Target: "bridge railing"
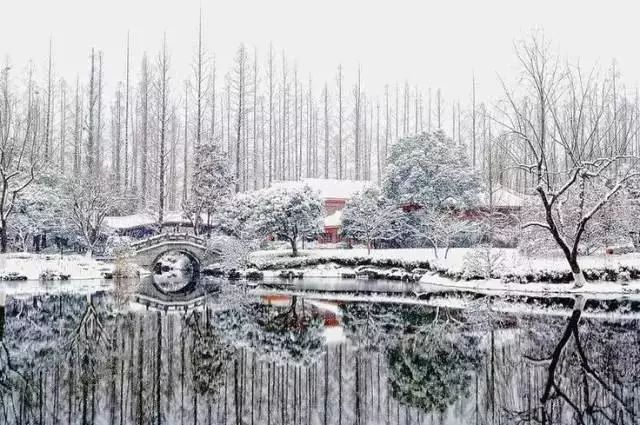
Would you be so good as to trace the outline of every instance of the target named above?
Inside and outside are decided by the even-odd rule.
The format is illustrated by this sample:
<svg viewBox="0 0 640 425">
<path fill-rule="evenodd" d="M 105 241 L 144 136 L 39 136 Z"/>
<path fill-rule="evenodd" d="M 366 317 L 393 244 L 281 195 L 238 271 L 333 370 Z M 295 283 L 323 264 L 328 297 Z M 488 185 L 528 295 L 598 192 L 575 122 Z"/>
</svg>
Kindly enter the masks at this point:
<svg viewBox="0 0 640 425">
<path fill-rule="evenodd" d="M 136 250 L 159 244 L 163 242 L 172 241 L 178 241 L 191 242 L 202 246 L 206 246 L 206 239 L 191 234 L 185 233 L 164 233 L 159 235 L 153 236 L 144 240 L 132 243 L 130 246 L 132 249 Z"/>
</svg>

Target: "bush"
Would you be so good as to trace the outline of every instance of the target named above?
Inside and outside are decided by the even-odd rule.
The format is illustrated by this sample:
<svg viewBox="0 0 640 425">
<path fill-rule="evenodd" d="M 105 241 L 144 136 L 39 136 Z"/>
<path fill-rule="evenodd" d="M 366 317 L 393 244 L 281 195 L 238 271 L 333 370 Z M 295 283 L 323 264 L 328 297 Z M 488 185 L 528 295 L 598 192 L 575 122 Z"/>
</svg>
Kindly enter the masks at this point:
<svg viewBox="0 0 640 425">
<path fill-rule="evenodd" d="M 427 270 L 433 270 L 431 264 L 427 261 L 411 261 L 395 259 L 391 259 L 364 257 L 349 257 L 329 256 L 327 257 L 280 257 L 262 262 L 254 262 L 250 267 L 262 270 L 275 270 L 305 268 L 332 263 L 342 267 L 346 267 L 369 266 L 383 268 L 401 268 L 409 272 L 417 268 Z"/>
</svg>

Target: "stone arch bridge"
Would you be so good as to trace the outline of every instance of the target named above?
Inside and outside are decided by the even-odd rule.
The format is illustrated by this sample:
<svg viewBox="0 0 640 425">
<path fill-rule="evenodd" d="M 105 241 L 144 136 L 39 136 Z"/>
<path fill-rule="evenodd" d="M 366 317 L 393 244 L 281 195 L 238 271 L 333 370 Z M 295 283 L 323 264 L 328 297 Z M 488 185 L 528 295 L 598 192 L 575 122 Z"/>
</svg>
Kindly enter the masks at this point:
<svg viewBox="0 0 640 425">
<path fill-rule="evenodd" d="M 198 270 L 203 266 L 215 262 L 220 256 L 219 252 L 207 248 L 205 239 L 190 234 L 182 233 L 164 233 L 131 244 L 132 255 L 130 256 L 131 261 L 141 266 L 151 269 L 163 255 L 169 252 L 177 252 L 187 256 Z"/>
</svg>

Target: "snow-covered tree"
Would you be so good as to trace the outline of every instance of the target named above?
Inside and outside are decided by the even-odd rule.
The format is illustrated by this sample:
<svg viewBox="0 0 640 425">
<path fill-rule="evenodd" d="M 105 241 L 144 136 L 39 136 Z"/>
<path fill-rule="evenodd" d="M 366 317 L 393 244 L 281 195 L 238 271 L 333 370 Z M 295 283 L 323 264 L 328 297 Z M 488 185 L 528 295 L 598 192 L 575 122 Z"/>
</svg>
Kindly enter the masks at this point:
<svg viewBox="0 0 640 425">
<path fill-rule="evenodd" d="M 98 179 L 88 177 L 76 179 L 69 182 L 65 201 L 65 208 L 69 219 L 73 224 L 79 234 L 87 249 L 87 253 L 91 254 L 99 239 L 105 217 L 118 210 L 123 199 L 114 184 Z"/>
<path fill-rule="evenodd" d="M 579 241 L 578 250 L 581 254 L 589 255 L 600 249 L 604 250 L 608 246 L 631 244 L 631 233 L 635 227 L 635 218 L 639 211 L 637 206 L 632 203 L 626 190 L 621 190 L 609 199 L 607 205 L 597 211 L 585 226 L 584 231 Z M 583 182 L 584 188 L 572 187 L 563 193 L 557 200 L 557 208 L 553 208 L 552 212 L 558 231 L 569 243 L 573 243 L 574 233 L 583 216 L 583 203 L 587 205 L 593 204 L 610 190 L 602 180 L 595 179 Z M 559 247 L 548 230 L 530 224 L 545 220 L 545 209 L 540 203 L 533 200 L 524 209 L 524 227 L 520 237 L 519 248 L 525 253 L 529 255 L 559 251 Z"/>
<path fill-rule="evenodd" d="M 470 237 L 476 234 L 478 229 L 477 224 L 457 215 L 454 211 L 448 210 L 426 209 L 422 209 L 413 213 L 410 222 L 410 228 L 413 235 L 416 240 L 426 242 L 433 247 L 436 259 L 439 257 L 439 249 L 444 249 L 444 258 L 446 258 L 450 249 L 455 241 L 463 237 Z"/>
<path fill-rule="evenodd" d="M 249 239 L 253 238 L 260 239 L 267 234 L 261 234 L 262 229 L 257 228 L 254 218 L 255 209 L 259 201 L 258 196 L 254 193 L 238 193 L 222 202 L 217 208 L 212 218 L 212 224 L 214 229 L 223 234 L 240 239 Z"/>
<path fill-rule="evenodd" d="M 0 69 L 0 252 L 6 252 L 10 219 L 15 210 L 17 197 L 30 185 L 34 182 L 46 164 L 40 157 L 41 144 L 38 139 L 38 119 L 39 99 L 33 77 L 33 70 L 29 67 L 25 98 L 23 98 L 15 91 L 9 73 L 11 68 L 8 63 Z"/>
<path fill-rule="evenodd" d="M 419 206 L 440 209 L 447 207 L 455 207 L 460 208 L 474 204 L 480 187 L 480 179 L 477 173 L 470 166 L 464 147 L 455 143 L 440 130 L 432 133 L 424 132 L 414 136 L 403 138 L 391 147 L 385 176 L 383 182 L 383 192 L 385 196 L 400 204 L 414 204 Z"/>
<path fill-rule="evenodd" d="M 503 269 L 504 259 L 502 250 L 498 249 L 493 249 L 490 244 L 480 244 L 466 254 L 463 260 L 463 273 L 464 277 L 469 279 L 480 278 L 489 279 L 498 277 Z"/>
<path fill-rule="evenodd" d="M 253 216 L 257 228 L 280 239 L 288 241 L 291 245 L 293 257 L 298 255 L 298 241 L 303 238 L 307 239 L 312 238 L 321 233 L 323 226 L 322 202 L 318 194 L 308 187 L 274 188 L 262 190 L 258 195 Z"/>
<path fill-rule="evenodd" d="M 517 45 L 516 52 L 522 71 L 515 90 L 505 89 L 505 98 L 494 118 L 503 129 L 503 145 L 513 160 L 513 168 L 522 173 L 528 185 L 534 189 L 544 212 L 541 219 L 525 222 L 524 228 L 535 227 L 548 231 L 566 259 L 573 274 L 576 287 L 582 287 L 585 281 L 578 259 L 590 223 L 638 173 L 637 164 L 640 158 L 630 154 L 628 149 L 634 142 L 636 124 L 627 99 L 619 99 L 616 93 L 615 71 L 612 78 L 600 79 L 596 70 L 586 73 L 578 66 L 564 62 L 551 52 L 545 38 L 535 36 Z M 562 220 L 569 215 L 575 216 L 574 226 L 564 226 Z M 596 195 L 592 192 L 594 185 L 607 188 Z M 571 190 L 576 194 L 567 202 L 563 202 Z"/>
<path fill-rule="evenodd" d="M 221 253 L 220 262 L 224 270 L 241 270 L 246 269 L 250 261 L 250 254 L 258 248 L 258 240 L 247 235 L 242 237 L 238 236 L 218 235 L 211 237 L 208 241 L 208 249 L 219 251 Z"/>
<path fill-rule="evenodd" d="M 218 143 L 201 143 L 194 147 L 194 155 L 196 159 L 192 175 L 191 190 L 191 196 L 183 205 L 183 211 L 185 215 L 192 223 L 196 235 L 202 223 L 204 213 L 208 217 L 208 221 L 217 208 L 233 193 L 234 177 L 233 172 L 230 168 L 228 155 L 221 151 Z"/>
<path fill-rule="evenodd" d="M 15 237 L 23 251 L 27 251 L 29 242 L 31 238 L 35 238 L 50 231 L 58 231 L 66 226 L 66 224 L 63 219 L 63 205 L 61 197 L 61 192 L 58 187 L 43 182 L 39 182 L 32 185 L 27 188 L 16 197 L 14 216 L 9 225 L 9 232 L 11 236 Z"/>
<path fill-rule="evenodd" d="M 378 242 L 396 239 L 402 233 L 405 215 L 401 208 L 395 204 L 382 197 L 378 188 L 369 187 L 353 196 L 346 204 L 342 214 L 342 233 L 343 237 L 351 238 L 366 243 L 368 255 L 372 245 Z"/>
</svg>

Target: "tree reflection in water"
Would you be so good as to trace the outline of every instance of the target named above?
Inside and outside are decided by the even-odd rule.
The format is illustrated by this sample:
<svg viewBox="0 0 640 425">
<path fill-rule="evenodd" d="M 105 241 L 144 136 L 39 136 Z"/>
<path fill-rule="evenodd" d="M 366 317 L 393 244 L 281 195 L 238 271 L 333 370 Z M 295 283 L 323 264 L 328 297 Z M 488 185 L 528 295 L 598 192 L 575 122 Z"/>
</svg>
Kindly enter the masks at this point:
<svg viewBox="0 0 640 425">
<path fill-rule="evenodd" d="M 640 421 L 636 394 L 640 383 L 638 371 L 640 334 L 636 322 L 599 322 L 591 320 L 581 320 L 584 311 L 586 300 L 583 296 L 577 296 L 574 303 L 573 311 L 560 335 L 556 345 L 551 349 L 548 343 L 533 347 L 522 357 L 533 366 L 536 373 L 545 375 L 541 393 L 539 407 L 517 412 L 516 417 L 529 421 L 545 423 L 559 419 L 563 419 L 582 424 L 595 423 L 636 423 Z"/>
<path fill-rule="evenodd" d="M 0 423 L 15 424 L 338 424 L 381 424 L 616 423 L 637 423 L 638 401 L 639 334 L 636 320 L 599 320 L 583 317 L 584 302 L 578 301 L 570 318 L 517 314 L 498 314 L 477 304 L 473 310 L 459 311 L 401 304 L 343 303 L 327 311 L 303 298 L 289 298 L 279 306 L 267 305 L 240 292 L 213 296 L 202 309 L 167 313 L 136 308 L 104 293 L 89 297 L 54 295 L 10 300 L 0 319 Z M 326 344 L 324 338 L 328 311 L 337 317 L 346 341 Z"/>
<path fill-rule="evenodd" d="M 449 406 L 462 397 L 468 395 L 473 372 L 480 362 L 480 355 L 477 338 L 466 335 L 452 334 L 445 327 L 435 324 L 431 327 L 421 330 L 415 334 L 403 339 L 397 344 L 389 348 L 387 355 L 390 370 L 389 381 L 393 397 L 404 403 L 417 407 L 427 412 L 434 411 L 443 412 Z"/>
</svg>

